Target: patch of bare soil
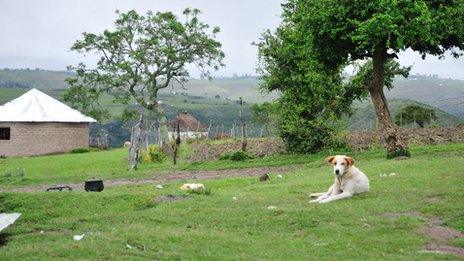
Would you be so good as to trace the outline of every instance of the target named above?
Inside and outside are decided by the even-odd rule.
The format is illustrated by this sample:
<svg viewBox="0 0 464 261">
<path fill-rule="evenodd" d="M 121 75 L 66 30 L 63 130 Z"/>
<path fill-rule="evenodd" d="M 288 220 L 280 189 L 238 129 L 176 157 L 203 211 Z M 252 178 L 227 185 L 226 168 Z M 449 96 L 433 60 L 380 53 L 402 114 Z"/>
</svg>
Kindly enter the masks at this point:
<svg viewBox="0 0 464 261">
<path fill-rule="evenodd" d="M 266 167 L 254 168 L 238 169 L 216 170 L 188 171 L 181 171 L 161 172 L 153 173 L 152 178 L 136 179 L 126 179 L 104 180 L 104 187 L 106 188 L 116 186 L 125 186 L 151 184 L 157 184 L 180 180 L 211 179 L 216 179 L 230 177 L 243 177 L 254 176 L 258 177 L 264 174 L 269 173 L 281 174 L 293 171 L 302 167 L 298 166 L 282 166 L 278 167 Z M 0 189 L 0 192 L 45 192 L 49 187 L 56 186 L 56 184 L 51 184 L 49 185 L 37 185 L 17 188 L 5 189 Z M 60 186 L 64 185 L 69 186 L 75 191 L 84 191 L 84 182 L 80 183 L 60 184 Z M 52 192 L 55 193 L 70 193 L 68 192 Z"/>
<path fill-rule="evenodd" d="M 400 129 L 401 136 L 411 144 L 421 144 L 425 145 L 434 144 L 442 144 L 451 143 L 464 142 L 464 126 L 458 126 L 456 127 L 423 128 L 404 128 Z M 348 143 L 353 149 L 360 150 L 365 150 L 370 148 L 375 145 L 384 145 L 384 140 L 381 132 L 369 131 L 355 131 L 357 132 L 352 132 L 347 136 Z"/>
<path fill-rule="evenodd" d="M 426 250 L 431 251 L 438 253 L 448 253 L 458 255 L 464 258 L 464 248 L 456 247 L 448 245 L 450 240 L 454 238 L 460 238 L 464 237 L 464 233 L 449 227 L 442 226 L 443 224 L 442 220 L 436 218 L 432 218 L 423 228 L 423 233 L 429 237 L 432 242 L 426 245 Z"/>
<path fill-rule="evenodd" d="M 167 195 L 162 195 L 155 198 L 154 201 L 156 203 L 166 203 L 178 201 L 183 200 L 188 198 L 188 196 L 184 195 L 174 195 L 171 194 Z"/>
<path fill-rule="evenodd" d="M 207 142 L 200 143 L 196 143 L 192 144 L 192 150 L 188 158 L 189 162 L 195 162 L 209 160 L 217 160 L 223 155 L 227 153 L 234 152 L 240 150 L 242 145 L 241 141 L 238 140 L 234 141 L 229 141 L 222 144 L 207 143 Z M 268 138 L 264 139 L 254 139 L 248 140 L 247 149 L 248 153 L 255 157 L 261 157 L 283 153 L 285 152 L 285 146 L 283 142 L 280 138 Z"/>
</svg>

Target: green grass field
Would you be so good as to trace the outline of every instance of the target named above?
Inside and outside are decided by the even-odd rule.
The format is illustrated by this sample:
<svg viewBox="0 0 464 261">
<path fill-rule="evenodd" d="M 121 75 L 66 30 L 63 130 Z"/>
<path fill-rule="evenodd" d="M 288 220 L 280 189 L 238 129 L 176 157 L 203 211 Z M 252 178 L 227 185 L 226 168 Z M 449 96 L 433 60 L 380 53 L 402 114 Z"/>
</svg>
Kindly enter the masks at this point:
<svg viewBox="0 0 464 261">
<path fill-rule="evenodd" d="M 459 259 L 454 255 L 423 252 L 425 246 L 433 240 L 421 231 L 431 218 L 441 218 L 445 225 L 464 232 L 464 163 L 464 144 L 448 145 L 413 147 L 413 158 L 401 161 L 384 159 L 384 150 L 377 150 L 355 153 L 356 165 L 370 177 L 371 189 L 369 193 L 352 198 L 327 204 L 309 204 L 308 193 L 326 190 L 332 181 L 331 169 L 323 164 L 323 158 L 332 151 L 309 156 L 284 155 L 246 161 L 241 163 L 225 162 L 207 162 L 191 166 L 184 162 L 175 168 L 168 165 L 145 165 L 136 173 L 126 173 L 124 161 L 125 152 L 121 150 L 80 154 L 17 159 L 3 159 L 0 165 L 1 170 L 18 166 L 26 168 L 25 181 L 18 176 L 10 180 L 1 179 L 1 184 L 10 187 L 46 183 L 55 179 L 71 181 L 82 180 L 94 173 L 100 173 L 104 178 L 154 175 L 153 171 L 161 169 L 206 169 L 241 168 L 270 165 L 303 164 L 301 169 L 285 174 L 281 180 L 271 173 L 271 182 L 259 182 L 257 177 L 241 177 L 200 181 L 213 190 L 211 195 L 188 195 L 185 199 L 173 202 L 156 202 L 161 195 L 185 195 L 177 188 L 185 181 L 175 181 L 164 185 L 165 189 L 155 189 L 154 185 L 127 186 L 111 187 L 100 193 L 72 192 L 0 193 L 0 212 L 19 212 L 23 214 L 15 224 L 0 233 L 0 260 L 109 259 L 137 260 L 142 259 L 233 260 L 296 260 L 359 260 L 363 259 L 416 260 Z M 448 246 L 464 247 L 463 238 L 447 241 Z M 73 241 L 73 235 L 86 234 L 82 241 Z M 52 177 L 46 171 L 56 171 Z M 395 176 L 382 175 L 396 172 Z"/>
</svg>

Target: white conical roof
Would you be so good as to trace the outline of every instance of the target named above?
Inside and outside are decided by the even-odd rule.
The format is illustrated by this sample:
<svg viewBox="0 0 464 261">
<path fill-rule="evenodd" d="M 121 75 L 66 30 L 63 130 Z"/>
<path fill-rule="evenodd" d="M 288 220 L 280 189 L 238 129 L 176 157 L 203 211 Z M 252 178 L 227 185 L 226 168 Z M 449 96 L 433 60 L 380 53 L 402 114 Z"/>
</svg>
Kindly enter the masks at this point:
<svg viewBox="0 0 464 261">
<path fill-rule="evenodd" d="M 31 89 L 31 90 L 19 97 L 7 103 L 0 107 L 0 122 L 68 122 L 72 123 L 87 122 L 97 122 L 92 118 L 84 115 L 78 111 L 73 109 L 68 106 L 36 89 Z"/>
</svg>

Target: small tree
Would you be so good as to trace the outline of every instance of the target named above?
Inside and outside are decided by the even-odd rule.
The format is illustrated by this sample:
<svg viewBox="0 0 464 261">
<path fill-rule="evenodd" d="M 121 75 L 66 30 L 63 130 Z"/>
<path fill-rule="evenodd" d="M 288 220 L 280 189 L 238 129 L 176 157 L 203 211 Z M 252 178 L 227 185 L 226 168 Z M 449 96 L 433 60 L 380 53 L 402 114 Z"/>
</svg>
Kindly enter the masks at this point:
<svg viewBox="0 0 464 261">
<path fill-rule="evenodd" d="M 366 94 L 364 87 L 360 88 L 358 84 L 344 84 L 342 73 L 344 65 L 334 68 L 327 68 L 319 62 L 306 32 L 300 29 L 293 20 L 293 11 L 284 7 L 283 22 L 275 32 L 267 31 L 263 33 L 260 42 L 256 44 L 259 51 L 259 61 L 258 72 L 262 78 L 261 88 L 265 91 L 279 91 L 281 96 L 277 101 L 277 129 L 279 135 L 284 141 L 289 151 L 306 153 L 318 151 L 331 144 L 335 136 L 341 115 L 350 113 L 350 106 L 353 100 L 363 98 Z"/>
<path fill-rule="evenodd" d="M 412 123 L 416 123 L 419 127 L 423 128 L 427 124 L 429 124 L 432 120 L 436 120 L 437 118 L 435 110 L 416 105 L 408 105 L 400 110 L 395 117 L 395 123 L 401 126 L 407 125 Z"/>
<path fill-rule="evenodd" d="M 264 129 L 264 133 L 268 136 L 275 131 L 276 119 L 276 104 L 268 102 L 265 102 L 261 104 L 254 104 L 250 107 L 251 111 L 251 120 L 253 123 L 261 125 Z"/>
<path fill-rule="evenodd" d="M 149 11 L 143 16 L 132 10 L 125 13 L 115 12 L 119 15 L 115 22 L 113 30 L 106 30 L 101 34 L 83 33 L 83 39 L 75 42 L 71 50 L 84 54 L 97 54 L 99 58 L 95 68 L 89 68 L 82 63 L 69 69 L 75 71 L 77 75 L 68 81 L 69 87 L 67 99 L 74 106 L 85 112 L 91 108 L 99 113 L 99 107 L 94 108 L 89 106 L 90 102 L 97 103 L 101 94 L 108 93 L 114 97 L 116 101 L 128 104 L 135 101 L 139 105 L 150 111 L 154 112 L 157 117 L 163 149 L 167 155 L 172 155 L 172 149 L 169 144 L 166 115 L 159 105 L 158 91 L 169 86 L 174 81 L 184 83 L 190 77 L 185 65 L 193 64 L 198 68 L 203 76 L 210 77 L 209 68 L 218 69 L 223 63 L 224 54 L 221 50 L 221 44 L 214 39 L 219 31 L 218 27 L 211 28 L 197 18 L 201 11 L 194 9 L 186 9 L 183 13 L 185 17 L 182 22 L 171 12 L 155 12 Z"/>
</svg>

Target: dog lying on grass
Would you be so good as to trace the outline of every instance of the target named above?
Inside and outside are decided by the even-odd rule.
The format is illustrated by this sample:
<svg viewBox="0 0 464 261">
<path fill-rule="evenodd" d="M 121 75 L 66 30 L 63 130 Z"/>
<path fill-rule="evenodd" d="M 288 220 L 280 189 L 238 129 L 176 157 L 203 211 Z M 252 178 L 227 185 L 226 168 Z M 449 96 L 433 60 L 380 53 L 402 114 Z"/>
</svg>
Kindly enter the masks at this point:
<svg viewBox="0 0 464 261">
<path fill-rule="evenodd" d="M 344 155 L 337 155 L 335 156 L 331 156 L 326 159 L 326 163 L 333 165 L 333 169 L 335 177 L 334 183 L 326 193 L 314 193 L 309 196 L 318 198 L 310 201 L 312 203 L 327 203 L 332 201 L 351 197 L 356 194 L 364 193 L 369 191 L 369 181 L 366 175 L 354 166 L 354 159 Z"/>
</svg>

